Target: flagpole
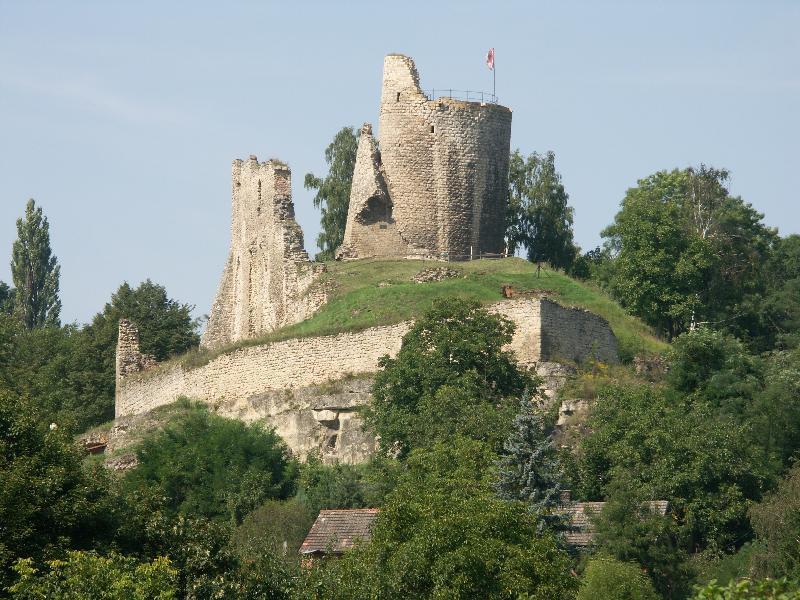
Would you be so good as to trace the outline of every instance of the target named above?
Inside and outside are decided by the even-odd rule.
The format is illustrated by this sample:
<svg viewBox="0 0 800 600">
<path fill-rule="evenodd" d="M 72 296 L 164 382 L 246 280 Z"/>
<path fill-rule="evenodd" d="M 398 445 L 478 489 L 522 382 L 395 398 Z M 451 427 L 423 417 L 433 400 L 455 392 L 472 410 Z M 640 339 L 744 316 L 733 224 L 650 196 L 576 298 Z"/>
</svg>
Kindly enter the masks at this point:
<svg viewBox="0 0 800 600">
<path fill-rule="evenodd" d="M 493 61 L 493 70 L 492 68 L 493 76 L 493 94 L 495 102 L 496 102 L 497 98 L 496 97 L 496 61 Z"/>
</svg>

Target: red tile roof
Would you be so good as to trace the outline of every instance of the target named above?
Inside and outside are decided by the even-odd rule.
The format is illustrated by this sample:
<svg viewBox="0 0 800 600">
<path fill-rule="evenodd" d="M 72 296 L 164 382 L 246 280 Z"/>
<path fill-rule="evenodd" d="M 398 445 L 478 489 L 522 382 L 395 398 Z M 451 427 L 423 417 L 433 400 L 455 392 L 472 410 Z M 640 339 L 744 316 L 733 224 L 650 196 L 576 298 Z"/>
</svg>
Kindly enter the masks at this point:
<svg viewBox="0 0 800 600">
<path fill-rule="evenodd" d="M 371 528 L 379 512 L 377 508 L 370 509 L 351 509 L 321 510 L 316 520 L 312 526 L 300 549 L 300 554 L 329 553 L 340 554 L 354 545 L 357 540 L 369 541 L 371 537 Z"/>
</svg>

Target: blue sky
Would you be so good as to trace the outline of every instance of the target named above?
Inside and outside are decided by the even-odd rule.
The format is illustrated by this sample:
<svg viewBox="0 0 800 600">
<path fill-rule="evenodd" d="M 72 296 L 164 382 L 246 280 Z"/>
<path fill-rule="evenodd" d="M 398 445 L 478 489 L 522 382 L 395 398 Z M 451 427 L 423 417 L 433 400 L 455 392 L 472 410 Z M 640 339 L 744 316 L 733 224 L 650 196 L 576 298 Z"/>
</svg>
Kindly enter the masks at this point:
<svg viewBox="0 0 800 600">
<path fill-rule="evenodd" d="M 87 322 L 125 279 L 134 285 L 147 277 L 165 285 L 172 297 L 196 305 L 196 314 L 208 313 L 229 245 L 230 162 L 239 156 L 280 157 L 292 167 L 294 201 L 309 252 L 314 253 L 319 218 L 302 183 L 305 172 L 325 173 L 323 151 L 339 127 L 377 121 L 383 55 L 395 51 L 415 58 L 424 87 L 491 90 L 491 75 L 482 61 L 488 47 L 496 47 L 498 97 L 513 110 L 512 145 L 525 152 L 553 150 L 575 213 L 575 238 L 585 250 L 600 244 L 600 230 L 611 222 L 627 187 L 656 170 L 705 163 L 732 170 L 731 190 L 753 204 L 783 234 L 800 232 L 796 171 L 800 157 L 800 2 L 647 2 L 279 2 L 0 2 L 0 279 L 10 281 L 8 262 L 17 219 L 28 197 L 36 198 L 51 222 L 52 245 L 62 266 L 63 320 Z"/>
</svg>

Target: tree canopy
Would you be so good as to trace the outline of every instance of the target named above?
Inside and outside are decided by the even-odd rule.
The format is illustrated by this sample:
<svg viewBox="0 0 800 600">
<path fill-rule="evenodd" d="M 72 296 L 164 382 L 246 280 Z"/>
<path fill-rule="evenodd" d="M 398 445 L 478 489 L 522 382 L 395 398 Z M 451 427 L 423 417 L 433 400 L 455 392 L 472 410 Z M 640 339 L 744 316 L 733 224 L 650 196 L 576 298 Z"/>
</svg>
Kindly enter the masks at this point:
<svg viewBox="0 0 800 600">
<path fill-rule="evenodd" d="M 776 234 L 761 222 L 763 216 L 740 198 L 731 196 L 725 186 L 729 177 L 728 171 L 702 166 L 696 169 L 660 171 L 638 182 L 638 186 L 628 190 L 613 224 L 604 230 L 603 235 L 614 258 L 608 282 L 609 291 L 629 310 L 642 318 L 670 338 L 688 329 L 692 323 L 706 322 L 717 323 L 739 317 L 739 305 L 748 294 L 760 290 L 764 283 L 760 272 Z"/>
<path fill-rule="evenodd" d="M 307 172 L 304 179 L 304 188 L 317 190 L 313 203 L 316 208 L 321 208 L 321 230 L 315 242 L 320 249 L 315 260 L 332 260 L 337 248 L 342 244 L 346 225 L 351 187 L 355 164 L 358 141 L 354 127 L 343 127 L 336 135 L 325 151 L 325 159 L 330 171 L 323 179 Z"/>
<path fill-rule="evenodd" d="M 575 259 L 577 250 L 573 242 L 573 209 L 568 204 L 568 197 L 555 166 L 555 156 L 552 151 L 542 155 L 535 152 L 525 158 L 516 149 L 510 158 L 509 177 L 509 205 L 507 235 L 509 253 L 514 254 L 518 246 L 524 248 L 530 261 L 537 262 L 547 262 L 556 268 L 570 269 Z"/>
<path fill-rule="evenodd" d="M 31 198 L 27 203 L 24 217 L 17 220 L 17 238 L 12 248 L 11 272 L 15 288 L 14 301 L 15 311 L 27 329 L 59 324 L 61 305 L 59 294 L 60 267 L 50 245 L 49 224 L 40 207 L 36 207 L 35 201 Z"/>
<path fill-rule="evenodd" d="M 534 381 L 528 373 L 519 368 L 512 353 L 502 347 L 512 340 L 514 324 L 504 317 L 490 313 L 476 302 L 453 298 L 435 302 L 432 308 L 418 320 L 404 337 L 400 351 L 395 358 L 383 357 L 380 362 L 381 370 L 376 377 L 373 389 L 374 402 L 366 415 L 367 421 L 378 434 L 384 447 L 398 449 L 403 453 L 414 447 L 424 446 L 457 434 L 487 441 L 498 449 L 505 438 L 518 405 L 518 400 L 525 388 L 534 387 Z"/>
</svg>

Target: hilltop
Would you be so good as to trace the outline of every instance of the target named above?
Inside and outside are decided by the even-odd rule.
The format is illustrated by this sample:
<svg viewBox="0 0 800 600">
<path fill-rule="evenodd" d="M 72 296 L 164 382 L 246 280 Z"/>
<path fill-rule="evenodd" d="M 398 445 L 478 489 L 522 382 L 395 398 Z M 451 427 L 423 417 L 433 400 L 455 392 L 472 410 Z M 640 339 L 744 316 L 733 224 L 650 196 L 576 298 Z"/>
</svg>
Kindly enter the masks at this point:
<svg viewBox="0 0 800 600">
<path fill-rule="evenodd" d="M 212 350 L 200 349 L 178 358 L 187 368 L 202 365 L 215 357 L 239 348 L 294 338 L 311 337 L 358 331 L 377 326 L 390 325 L 418 318 L 439 298 L 452 297 L 475 300 L 486 305 L 502 300 L 502 285 L 511 285 L 515 294 L 545 293 L 554 301 L 564 306 L 587 309 L 607 320 L 618 340 L 622 360 L 627 361 L 637 354 L 655 354 L 663 352 L 667 346 L 655 336 L 650 328 L 638 319 L 626 313 L 621 306 L 596 286 L 576 280 L 559 271 L 543 268 L 539 271 L 536 265 L 519 258 L 450 263 L 428 260 L 374 259 L 325 263 L 326 269 L 306 293 L 314 294 L 324 290 L 328 298 L 327 303 L 310 318 L 270 333 Z M 443 269 L 454 271 L 457 275 L 437 281 L 418 283 L 413 280 L 420 273 Z"/>
</svg>

